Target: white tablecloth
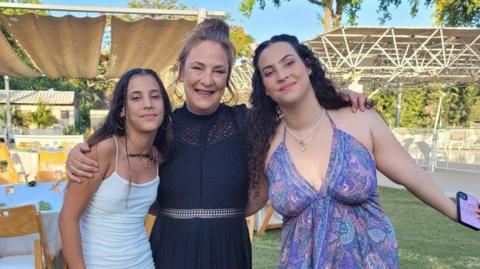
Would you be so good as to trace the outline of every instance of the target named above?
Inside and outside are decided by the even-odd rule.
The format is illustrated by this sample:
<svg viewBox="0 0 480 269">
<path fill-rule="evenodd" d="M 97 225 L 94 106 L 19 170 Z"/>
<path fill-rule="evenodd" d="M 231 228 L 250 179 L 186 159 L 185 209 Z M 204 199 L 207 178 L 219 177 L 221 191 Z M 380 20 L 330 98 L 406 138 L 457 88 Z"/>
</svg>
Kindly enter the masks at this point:
<svg viewBox="0 0 480 269">
<path fill-rule="evenodd" d="M 54 183 L 39 183 L 34 187 L 29 187 L 25 184 L 7 185 L 0 185 L 0 202 L 6 203 L 5 207 L 11 207 L 28 204 L 34 204 L 39 211 L 38 201 L 47 201 L 51 206 L 51 210 L 45 211 L 40 211 L 45 233 L 48 248 L 50 256 L 57 256 L 61 249 L 61 245 L 60 236 L 58 228 L 58 216 L 62 206 L 65 182 L 59 184 L 61 191 L 57 192 L 51 191 L 50 189 Z M 10 238 L 0 238 L 0 257 L 13 255 L 30 254 L 33 250 L 33 241 L 39 237 L 35 235 Z M 12 186 L 15 188 L 15 194 L 6 196 L 5 187 Z"/>
</svg>

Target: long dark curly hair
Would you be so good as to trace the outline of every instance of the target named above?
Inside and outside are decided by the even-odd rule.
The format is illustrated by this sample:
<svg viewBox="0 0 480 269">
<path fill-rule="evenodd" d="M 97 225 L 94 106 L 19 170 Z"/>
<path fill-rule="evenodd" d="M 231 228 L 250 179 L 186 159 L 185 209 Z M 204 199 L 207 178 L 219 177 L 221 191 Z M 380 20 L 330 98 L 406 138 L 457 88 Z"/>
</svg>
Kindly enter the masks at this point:
<svg viewBox="0 0 480 269">
<path fill-rule="evenodd" d="M 131 79 L 136 76 L 152 76 L 159 85 L 163 101 L 164 115 L 161 125 L 158 129 L 154 142 L 154 145 L 159 152 L 163 160 L 168 157 L 173 141 L 173 135 L 171 125 L 171 104 L 168 95 L 162 82 L 156 72 L 150 69 L 135 68 L 125 72 L 116 84 L 110 105 L 110 109 L 102 126 L 88 139 L 87 143 L 92 146 L 105 139 L 114 135 L 118 136 L 122 136 L 126 135 L 125 128 L 126 121 L 125 116 L 122 116 L 122 110 L 126 109 L 127 91 L 128 85 Z"/>
<path fill-rule="evenodd" d="M 249 169 L 251 185 L 255 188 L 261 181 L 266 180 L 265 163 L 268 151 L 271 145 L 271 140 L 280 121 L 277 103 L 269 96 L 266 93 L 258 63 L 261 53 L 273 43 L 284 42 L 292 46 L 302 61 L 311 71 L 309 78 L 318 101 L 325 109 L 337 109 L 351 105 L 351 103 L 344 100 L 337 92 L 331 82 L 326 76 L 318 59 L 310 48 L 300 43 L 296 37 L 289 35 L 283 34 L 274 36 L 269 40 L 265 41 L 258 46 L 255 51 L 253 60 L 254 74 L 253 72 L 252 85 L 253 91 L 250 98 L 252 109 L 249 119 L 249 131 L 248 135 L 249 147 L 248 153 L 249 157 L 248 165 Z"/>
</svg>

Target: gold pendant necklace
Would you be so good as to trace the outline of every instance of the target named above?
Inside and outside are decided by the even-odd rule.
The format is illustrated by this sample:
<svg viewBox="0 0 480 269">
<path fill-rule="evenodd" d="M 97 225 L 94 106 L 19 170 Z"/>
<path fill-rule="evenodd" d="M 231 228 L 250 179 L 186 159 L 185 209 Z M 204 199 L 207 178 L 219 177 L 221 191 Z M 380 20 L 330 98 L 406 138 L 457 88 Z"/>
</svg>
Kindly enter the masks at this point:
<svg viewBox="0 0 480 269">
<path fill-rule="evenodd" d="M 325 108 L 321 117 L 319 120 L 311 130 L 302 138 L 299 137 L 293 133 L 293 131 L 288 128 L 286 121 L 284 121 L 284 125 L 287 132 L 293 137 L 295 142 L 297 143 L 299 148 L 301 152 L 305 151 L 306 147 L 306 139 L 307 139 L 314 134 L 313 138 L 317 136 L 315 135 L 319 132 L 315 132 L 318 128 L 324 117 L 326 113 L 326 112 Z"/>
</svg>

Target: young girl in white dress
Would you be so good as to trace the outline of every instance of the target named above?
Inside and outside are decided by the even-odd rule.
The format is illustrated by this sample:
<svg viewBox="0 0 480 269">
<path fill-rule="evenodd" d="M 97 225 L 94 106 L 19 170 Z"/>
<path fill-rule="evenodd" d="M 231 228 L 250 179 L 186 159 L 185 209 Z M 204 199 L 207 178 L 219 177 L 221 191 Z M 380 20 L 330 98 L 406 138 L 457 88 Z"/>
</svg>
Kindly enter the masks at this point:
<svg viewBox="0 0 480 269">
<path fill-rule="evenodd" d="M 158 164 L 167 157 L 171 143 L 170 119 L 171 107 L 166 91 L 157 74 L 153 70 L 136 68 L 129 71 L 122 76 L 115 88 L 110 109 L 104 124 L 89 138 L 88 143 L 92 149 L 87 156 L 97 161 L 98 169 L 92 180 L 86 180 L 81 183 L 72 183 L 68 184 L 59 222 L 64 256 L 70 269 L 123 268 L 154 268 L 151 249 L 144 228 L 144 219 L 156 196 L 159 183 Z"/>
</svg>

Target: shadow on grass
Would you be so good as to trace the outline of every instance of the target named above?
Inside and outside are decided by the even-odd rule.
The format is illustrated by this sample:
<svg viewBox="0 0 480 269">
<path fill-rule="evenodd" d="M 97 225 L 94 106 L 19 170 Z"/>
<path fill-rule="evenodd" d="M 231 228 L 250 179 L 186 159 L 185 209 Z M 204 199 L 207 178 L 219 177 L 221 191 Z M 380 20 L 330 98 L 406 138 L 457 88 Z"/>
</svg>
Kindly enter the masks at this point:
<svg viewBox="0 0 480 269">
<path fill-rule="evenodd" d="M 408 269 L 425 269 L 432 268 L 439 269 L 476 268 L 480 269 L 480 232 L 474 231 L 451 221 L 433 209 L 425 205 L 407 191 L 392 188 L 380 187 L 381 202 L 386 213 L 390 218 L 394 226 L 399 246 L 400 267 Z M 267 269 L 276 268 L 280 247 L 280 229 L 270 230 L 262 237 L 255 236 L 253 243 L 253 269 Z"/>
</svg>

